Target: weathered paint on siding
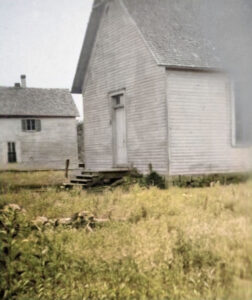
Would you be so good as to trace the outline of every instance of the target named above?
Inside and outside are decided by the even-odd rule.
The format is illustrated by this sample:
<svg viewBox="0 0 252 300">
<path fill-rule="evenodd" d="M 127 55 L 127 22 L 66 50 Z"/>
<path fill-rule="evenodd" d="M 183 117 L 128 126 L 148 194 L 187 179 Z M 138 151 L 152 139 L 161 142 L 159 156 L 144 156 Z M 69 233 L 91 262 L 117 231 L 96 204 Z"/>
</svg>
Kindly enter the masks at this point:
<svg viewBox="0 0 252 300">
<path fill-rule="evenodd" d="M 181 71 L 167 70 L 167 92 L 168 114 L 169 138 L 169 149 L 170 171 L 170 175 L 196 174 L 219 173 L 242 171 L 246 170 L 249 166 L 248 155 L 249 149 L 236 148 L 232 147 L 232 108 L 231 104 L 230 89 L 227 77 L 221 74 L 191 71 Z"/>
<path fill-rule="evenodd" d="M 65 160 L 70 158 L 70 167 L 75 168 L 77 167 L 77 141 L 76 118 L 41 118 L 41 124 L 42 130 L 39 132 L 22 132 L 21 118 L 0 118 L 0 169 L 19 169 L 28 170 L 37 169 L 41 170 L 46 169 L 63 169 L 65 165 Z M 17 164 L 7 164 L 7 142 L 16 142 Z"/>
<path fill-rule="evenodd" d="M 124 7 L 121 6 L 120 1 L 111 1 L 109 8 L 104 14 L 100 27 L 85 82 L 84 90 L 85 150 L 85 161 L 87 169 L 109 169 L 113 167 L 112 134 L 112 123 L 111 105 L 108 93 L 125 88 L 125 97 L 128 163 L 143 172 L 148 171 L 148 164 L 152 163 L 154 170 L 166 174 L 168 170 L 167 165 L 168 161 L 167 150 L 167 126 L 166 93 L 165 87 L 166 83 L 165 68 L 157 66 L 154 59 L 133 22 Z"/>
</svg>

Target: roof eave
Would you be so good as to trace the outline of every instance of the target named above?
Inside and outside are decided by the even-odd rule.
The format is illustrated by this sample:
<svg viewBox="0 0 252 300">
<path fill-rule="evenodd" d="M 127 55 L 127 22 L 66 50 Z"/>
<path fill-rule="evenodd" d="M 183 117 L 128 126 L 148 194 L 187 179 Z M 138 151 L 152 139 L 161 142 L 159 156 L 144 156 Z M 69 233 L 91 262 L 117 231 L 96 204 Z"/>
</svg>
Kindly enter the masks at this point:
<svg viewBox="0 0 252 300">
<path fill-rule="evenodd" d="M 74 94 L 82 94 L 82 89 L 78 87 L 72 86 L 71 93 Z"/>
<path fill-rule="evenodd" d="M 192 65 L 188 66 L 184 65 L 166 64 L 159 63 L 158 66 L 161 66 L 166 68 L 167 69 L 182 70 L 186 70 L 210 72 L 228 72 L 223 68 L 215 66 L 198 66 Z"/>
<path fill-rule="evenodd" d="M 79 117 L 79 113 L 78 115 L 61 115 L 63 116 L 59 115 L 40 115 L 32 114 L 28 115 L 20 114 L 16 115 L 12 115 L 2 114 L 4 115 L 0 115 L 0 118 L 75 118 Z"/>
<path fill-rule="evenodd" d="M 81 50 L 77 66 L 73 83 L 71 93 L 76 94 L 81 94 L 82 92 L 83 84 L 89 63 L 91 57 L 97 34 L 105 7 L 106 1 L 94 0 L 92 11 L 89 20 L 88 25 L 83 44 Z"/>
</svg>

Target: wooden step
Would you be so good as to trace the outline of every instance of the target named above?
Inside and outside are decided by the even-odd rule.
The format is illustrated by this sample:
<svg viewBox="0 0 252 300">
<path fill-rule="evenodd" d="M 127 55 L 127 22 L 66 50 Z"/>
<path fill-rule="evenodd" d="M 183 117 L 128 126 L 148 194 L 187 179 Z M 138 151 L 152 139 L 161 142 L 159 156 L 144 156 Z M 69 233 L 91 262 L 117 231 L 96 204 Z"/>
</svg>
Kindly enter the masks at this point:
<svg viewBox="0 0 252 300">
<path fill-rule="evenodd" d="M 95 178 L 95 177 L 91 177 L 84 175 L 78 175 L 74 177 L 77 179 L 84 179 L 90 181 L 92 181 L 93 178 Z"/>
<path fill-rule="evenodd" d="M 69 184 L 65 184 L 65 186 L 70 188 L 76 186 L 82 186 L 83 188 L 87 188 L 96 186 L 109 184 L 121 179 L 131 171 L 128 169 L 115 169 L 96 171 L 88 170 L 84 170 L 78 169 L 80 170 L 75 170 L 75 173 L 72 173 Z"/>
<path fill-rule="evenodd" d="M 84 188 L 88 188 L 89 186 L 81 184 L 71 183 L 64 183 L 64 187 L 67 189 L 72 189 L 74 187 L 82 187 L 84 190 Z"/>
<path fill-rule="evenodd" d="M 92 183 L 92 181 L 84 179 L 79 179 L 75 178 L 77 179 L 71 179 L 70 182 L 73 183 L 85 184 Z"/>
<path fill-rule="evenodd" d="M 85 178 L 90 178 L 91 179 L 99 177 L 99 175 L 97 174 L 86 174 L 85 172 L 81 172 L 81 175 L 78 175 L 75 177 L 79 176 L 77 177 L 81 176 Z"/>
<path fill-rule="evenodd" d="M 100 172 L 99 174 L 105 178 L 108 179 L 119 179 L 123 177 L 128 173 L 126 172 Z"/>
<path fill-rule="evenodd" d="M 99 172 L 85 171 L 81 171 L 81 174 L 84 175 L 97 176 L 99 175 Z"/>
<path fill-rule="evenodd" d="M 128 173 L 130 170 L 126 168 L 121 168 L 119 169 L 120 168 L 116 169 L 104 170 L 98 171 L 98 173 Z"/>
</svg>

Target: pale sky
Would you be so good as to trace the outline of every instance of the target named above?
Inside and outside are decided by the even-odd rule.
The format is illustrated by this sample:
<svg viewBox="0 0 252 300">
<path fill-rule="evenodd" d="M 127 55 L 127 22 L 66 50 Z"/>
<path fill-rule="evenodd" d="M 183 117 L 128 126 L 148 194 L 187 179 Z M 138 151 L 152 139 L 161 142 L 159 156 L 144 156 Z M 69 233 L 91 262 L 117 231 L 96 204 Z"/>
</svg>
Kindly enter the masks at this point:
<svg viewBox="0 0 252 300">
<path fill-rule="evenodd" d="M 20 74 L 27 74 L 27 87 L 54 88 L 64 88 L 71 89 L 73 80 L 91 9 L 93 0 L 0 0 L 0 86 L 13 86 L 14 82 L 20 82 Z M 82 115 L 82 103 L 81 96 L 77 96 L 73 95 L 81 115 Z"/>
</svg>

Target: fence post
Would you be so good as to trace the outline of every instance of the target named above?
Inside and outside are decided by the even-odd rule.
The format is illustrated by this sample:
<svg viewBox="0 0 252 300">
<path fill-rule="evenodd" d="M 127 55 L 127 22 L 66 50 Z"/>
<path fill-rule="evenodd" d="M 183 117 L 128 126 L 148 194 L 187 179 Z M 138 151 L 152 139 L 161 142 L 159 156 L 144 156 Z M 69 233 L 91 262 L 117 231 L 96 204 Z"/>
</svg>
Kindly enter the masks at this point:
<svg viewBox="0 0 252 300">
<path fill-rule="evenodd" d="M 68 173 L 69 169 L 70 161 L 68 158 L 65 163 L 65 178 L 68 178 Z"/>
</svg>

